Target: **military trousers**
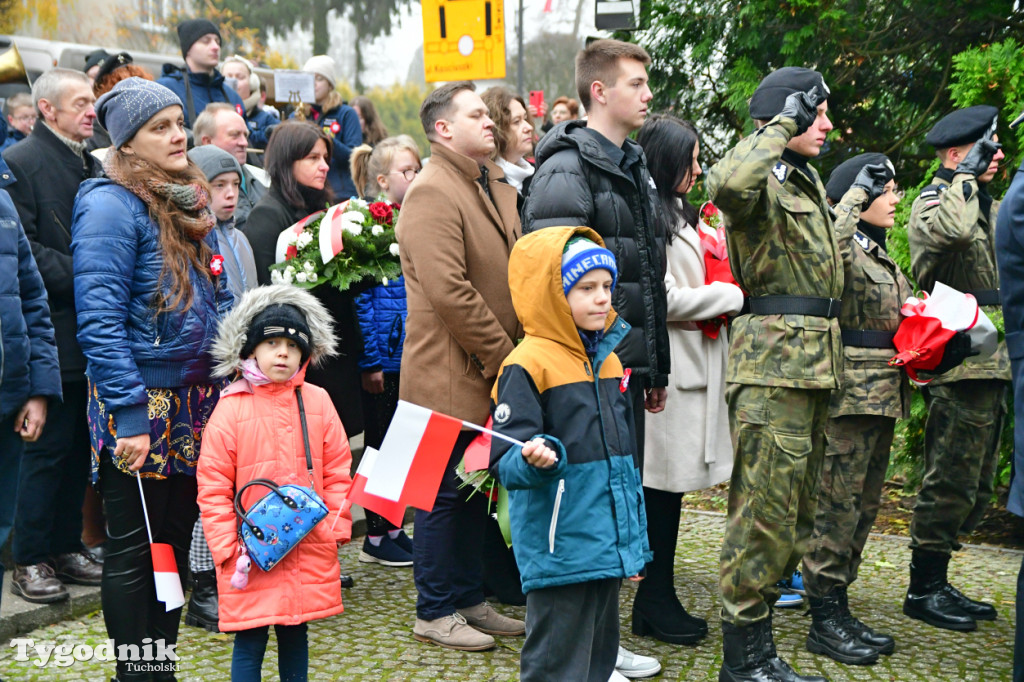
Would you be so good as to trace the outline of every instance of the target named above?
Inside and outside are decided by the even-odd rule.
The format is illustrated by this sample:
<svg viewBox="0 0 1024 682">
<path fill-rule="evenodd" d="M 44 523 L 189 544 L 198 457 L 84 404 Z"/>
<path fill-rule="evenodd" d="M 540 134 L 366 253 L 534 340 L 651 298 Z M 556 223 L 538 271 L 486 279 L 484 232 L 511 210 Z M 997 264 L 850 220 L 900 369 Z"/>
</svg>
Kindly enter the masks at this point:
<svg viewBox="0 0 1024 682">
<path fill-rule="evenodd" d="M 877 515 L 888 465 L 896 420 L 890 417 L 874 415 L 848 415 L 828 419 L 826 427 L 826 447 L 813 533 L 807 554 L 803 557 L 803 577 L 805 588 L 810 596 L 821 598 L 835 587 L 845 587 L 855 581 L 866 541 Z"/>
<path fill-rule="evenodd" d="M 1005 416 L 1006 380 L 965 380 L 926 388 L 924 392 L 929 411 L 925 431 L 925 471 L 910 528 L 912 549 L 949 554 L 961 547 L 957 536 L 969 534 L 977 527 L 989 505 L 993 495 L 1001 432 Z"/>
<path fill-rule="evenodd" d="M 726 392 L 735 457 L 730 486 L 727 522 L 720 563 L 720 581 L 723 620 L 740 627 L 768 618 L 770 605 L 778 599 L 779 593 L 776 583 L 795 569 L 806 550 L 813 528 L 824 449 L 824 433 L 830 395 L 830 390 L 728 384 Z"/>
</svg>

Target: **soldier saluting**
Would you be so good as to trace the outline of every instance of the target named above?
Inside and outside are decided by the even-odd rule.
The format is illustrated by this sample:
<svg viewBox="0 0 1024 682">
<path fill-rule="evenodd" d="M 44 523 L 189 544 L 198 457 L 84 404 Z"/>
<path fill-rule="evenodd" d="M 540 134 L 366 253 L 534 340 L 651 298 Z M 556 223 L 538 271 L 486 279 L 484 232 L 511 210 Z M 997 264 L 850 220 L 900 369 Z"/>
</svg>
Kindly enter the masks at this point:
<svg viewBox="0 0 1024 682">
<path fill-rule="evenodd" d="M 995 620 L 997 611 L 989 604 L 969 599 L 948 583 L 947 570 L 952 551 L 961 547 L 957 535 L 968 534 L 979 524 L 992 496 L 1010 367 L 1005 342 L 1001 340 L 995 353 L 985 360 L 971 360 L 935 379 L 922 390 L 929 409 L 925 432 L 925 473 L 910 527 L 912 556 L 909 587 L 902 612 L 936 627 L 954 630 L 975 630 L 977 620 Z M 999 281 L 994 248 L 994 233 L 998 204 L 986 190 L 1004 156 L 995 133 L 999 110 L 990 106 L 976 106 L 949 113 L 934 126 L 924 140 L 935 148 L 943 166 L 913 204 L 908 231 L 912 271 L 922 290 L 931 291 L 937 281 L 973 295 L 989 314 L 1000 309 Z"/>
<path fill-rule="evenodd" d="M 825 678 L 800 676 L 777 655 L 772 636 L 770 607 L 780 595 L 775 582 L 792 573 L 805 552 L 812 529 L 824 450 L 824 432 L 831 390 L 837 388 L 843 359 L 838 317 L 843 286 L 843 267 L 823 186 L 809 159 L 817 156 L 832 126 L 827 115 L 829 91 L 820 72 L 789 66 L 764 77 L 748 105 L 759 129 L 727 153 L 708 175 L 708 196 L 723 214 L 733 275 L 742 289 L 750 294 L 750 313 L 736 318 L 731 331 L 726 394 L 735 449 L 735 461 L 729 495 L 728 518 L 721 558 L 721 579 L 724 655 L 719 681 L 736 682 L 767 679 L 802 682 L 819 681 Z"/>
</svg>

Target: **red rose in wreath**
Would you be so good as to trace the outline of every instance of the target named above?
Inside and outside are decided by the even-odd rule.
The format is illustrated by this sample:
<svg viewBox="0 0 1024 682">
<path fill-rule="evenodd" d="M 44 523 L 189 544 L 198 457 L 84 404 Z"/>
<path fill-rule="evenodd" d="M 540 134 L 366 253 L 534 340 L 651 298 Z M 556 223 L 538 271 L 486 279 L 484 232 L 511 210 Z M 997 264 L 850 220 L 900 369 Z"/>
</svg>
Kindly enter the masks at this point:
<svg viewBox="0 0 1024 682">
<path fill-rule="evenodd" d="M 210 267 L 210 271 L 212 275 L 217 276 L 221 275 L 223 271 L 223 266 L 224 258 L 221 254 L 216 254 L 211 258 Z"/>
<path fill-rule="evenodd" d="M 376 202 L 369 204 L 368 209 L 372 217 L 378 222 L 391 226 L 393 223 L 393 210 L 391 206 L 384 202 Z"/>
</svg>

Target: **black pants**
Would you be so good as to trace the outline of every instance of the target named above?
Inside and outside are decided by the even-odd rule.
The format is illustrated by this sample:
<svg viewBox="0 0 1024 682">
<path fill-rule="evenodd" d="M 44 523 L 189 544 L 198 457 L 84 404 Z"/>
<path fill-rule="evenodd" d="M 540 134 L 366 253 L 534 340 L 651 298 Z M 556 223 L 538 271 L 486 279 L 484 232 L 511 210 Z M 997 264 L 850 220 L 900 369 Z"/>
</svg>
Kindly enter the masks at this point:
<svg viewBox="0 0 1024 682">
<path fill-rule="evenodd" d="M 25 445 L 19 477 L 12 550 L 14 562 L 19 565 L 29 565 L 41 563 L 53 555 L 82 550 L 82 506 L 89 477 L 90 445 L 86 415 L 87 385 L 85 381 L 66 382 L 62 383 L 63 401 L 50 401 L 46 424 L 38 441 Z"/>
<path fill-rule="evenodd" d="M 380 394 L 371 394 L 365 391 L 361 391 L 363 407 L 364 425 L 364 447 L 371 447 L 379 450 L 386 432 L 396 411 L 399 398 L 399 373 L 384 373 L 384 391 Z M 364 510 L 367 526 L 367 535 L 379 536 L 398 528 L 382 516 L 369 510 Z M 353 461 L 353 472 L 358 466 L 358 462 Z"/>
<path fill-rule="evenodd" d="M 681 511 L 682 494 L 653 489 L 645 486 L 643 490 L 648 527 L 648 537 L 653 556 L 652 562 L 646 564 L 646 577 L 638 586 L 635 602 L 648 613 L 664 610 L 679 603 L 674 586 L 674 566 Z"/>
<path fill-rule="evenodd" d="M 133 644 L 141 646 L 143 638 L 150 637 L 156 642 L 162 639 L 168 645 L 176 643 L 181 612 L 180 608 L 167 612 L 163 603 L 156 600 L 151 552 L 136 478 L 118 471 L 111 461 L 109 452 L 103 451 L 100 464 L 100 486 L 109 537 L 103 568 L 102 589 L 102 608 L 108 636 L 116 645 Z M 185 475 L 174 475 L 162 480 L 143 479 L 146 504 L 154 542 L 170 544 L 173 548 L 179 576 L 184 580 L 193 525 L 198 517 L 196 477 Z M 148 681 L 155 678 L 149 673 L 133 670 L 130 661 L 117 661 L 118 682 Z"/>
<path fill-rule="evenodd" d="M 432 620 L 450 615 L 458 609 L 478 605 L 484 601 L 481 551 L 487 519 L 486 504 L 483 495 L 478 493 L 470 497 L 471 487 L 459 488 L 461 482 L 454 469 L 463 456 L 465 449 L 475 436 L 476 432 L 464 431 L 459 436 L 444 473 L 432 512 L 416 511 L 414 543 L 414 581 L 418 592 L 417 616 L 424 620 Z"/>
<path fill-rule="evenodd" d="M 618 599 L 621 580 L 616 577 L 569 585 L 531 590 L 527 595 L 526 639 L 521 652 L 520 667 L 520 680 L 567 680 L 595 682 L 607 682 L 614 669 L 619 643 Z"/>
</svg>

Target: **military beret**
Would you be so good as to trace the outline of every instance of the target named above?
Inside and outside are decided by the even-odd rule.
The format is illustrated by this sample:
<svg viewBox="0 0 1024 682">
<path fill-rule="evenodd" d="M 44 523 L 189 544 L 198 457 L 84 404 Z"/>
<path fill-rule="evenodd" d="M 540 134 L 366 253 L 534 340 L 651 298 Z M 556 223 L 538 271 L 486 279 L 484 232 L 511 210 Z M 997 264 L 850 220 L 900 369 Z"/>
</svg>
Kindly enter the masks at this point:
<svg viewBox="0 0 1024 682">
<path fill-rule="evenodd" d="M 978 105 L 951 112 L 938 121 L 925 137 L 925 142 L 937 149 L 944 149 L 978 141 L 998 116 L 998 110 L 995 106 L 983 105 Z"/>
<path fill-rule="evenodd" d="M 757 87 L 749 103 L 749 113 L 752 118 L 758 120 L 770 120 L 783 109 L 786 98 L 791 94 L 797 92 L 808 92 L 817 85 L 819 89 L 819 99 L 815 103 L 817 107 L 828 98 L 830 91 L 819 72 L 803 67 L 783 67 L 766 76 Z"/>
<path fill-rule="evenodd" d="M 133 63 L 133 59 L 129 53 L 122 52 L 105 59 L 101 64 L 99 71 L 97 72 L 95 80 L 98 82 L 118 68 Z"/>
<path fill-rule="evenodd" d="M 85 58 L 85 64 L 83 71 L 87 72 L 91 68 L 100 64 L 111 55 L 103 49 L 98 49 L 89 53 Z"/>
<path fill-rule="evenodd" d="M 893 165 L 886 155 L 879 153 L 863 153 L 847 160 L 835 168 L 831 174 L 826 185 L 826 196 L 835 203 L 839 203 L 844 195 L 852 186 L 857 176 L 865 166 L 875 164 L 885 164 L 889 170 L 889 180 L 895 176 Z"/>
</svg>

